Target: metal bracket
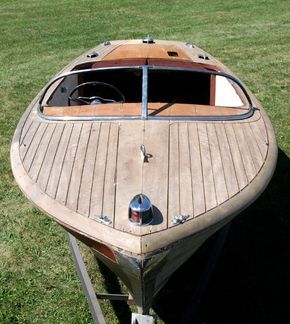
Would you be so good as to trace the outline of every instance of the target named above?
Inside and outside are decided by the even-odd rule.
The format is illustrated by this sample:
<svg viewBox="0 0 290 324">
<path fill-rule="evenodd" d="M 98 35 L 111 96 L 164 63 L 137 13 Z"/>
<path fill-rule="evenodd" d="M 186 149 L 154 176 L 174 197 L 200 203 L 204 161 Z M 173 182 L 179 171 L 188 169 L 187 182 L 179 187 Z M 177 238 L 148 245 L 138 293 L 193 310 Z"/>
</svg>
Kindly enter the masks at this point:
<svg viewBox="0 0 290 324">
<path fill-rule="evenodd" d="M 90 311 L 92 315 L 95 324 L 106 324 L 101 308 L 99 304 L 98 299 L 118 300 L 127 301 L 129 300 L 129 295 L 117 294 L 96 294 L 87 271 L 86 267 L 80 252 L 78 244 L 76 239 L 73 235 L 66 231 L 68 238 L 71 251 L 74 262 L 85 294 L 88 301 Z"/>
<path fill-rule="evenodd" d="M 69 242 L 71 251 L 76 268 L 80 279 L 82 284 L 83 289 L 87 298 L 91 314 L 92 314 L 93 320 L 95 324 L 104 324 L 106 323 L 100 306 L 95 292 L 87 271 L 82 257 L 75 237 L 71 234 L 67 232 Z"/>
<path fill-rule="evenodd" d="M 84 291 L 87 298 L 90 310 L 95 324 L 104 324 L 106 323 L 101 309 L 98 300 L 99 299 L 130 301 L 131 297 L 130 295 L 116 294 L 96 294 L 88 274 L 75 237 L 68 232 L 66 232 L 67 234 L 74 262 Z M 188 323 L 191 319 L 195 318 L 197 312 L 203 296 L 220 254 L 228 233 L 230 226 L 230 222 L 217 233 L 216 241 L 210 255 L 202 275 L 187 308 L 184 312 L 184 315 L 181 321 L 183 323 Z M 153 316 L 134 313 L 132 313 L 131 324 L 153 324 L 157 323 L 155 318 Z"/>
<path fill-rule="evenodd" d="M 99 303 L 98 299 L 118 300 L 127 301 L 131 301 L 131 295 L 115 294 L 96 294 L 83 259 L 81 255 L 79 247 L 76 239 L 73 235 L 66 231 L 73 259 L 85 294 L 87 298 L 91 314 L 93 318 L 94 324 L 106 324 L 106 322 Z M 137 324 L 151 324 L 156 323 L 154 317 L 148 315 L 144 315 L 132 313 L 131 323 Z"/>
</svg>

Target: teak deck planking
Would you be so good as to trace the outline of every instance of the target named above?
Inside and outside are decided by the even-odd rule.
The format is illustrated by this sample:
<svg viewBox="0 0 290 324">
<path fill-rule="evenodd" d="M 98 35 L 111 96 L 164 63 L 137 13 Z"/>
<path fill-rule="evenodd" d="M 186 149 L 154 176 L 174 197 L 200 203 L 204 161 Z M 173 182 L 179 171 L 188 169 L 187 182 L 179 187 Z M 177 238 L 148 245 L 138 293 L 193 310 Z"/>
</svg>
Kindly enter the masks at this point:
<svg viewBox="0 0 290 324">
<path fill-rule="evenodd" d="M 27 128 L 30 136 L 23 134 L 23 141 L 20 147 L 20 155 L 27 172 L 33 181 L 37 182 L 40 189 L 68 208 L 92 219 L 102 215 L 108 216 L 112 221 L 112 226 L 116 229 L 141 235 L 164 230 L 172 225 L 173 217 L 179 215 L 186 215 L 190 218 L 197 217 L 223 203 L 235 195 L 251 182 L 262 166 L 267 154 L 267 138 L 253 135 L 252 128 L 263 129 L 263 118 L 254 119 L 253 126 L 243 122 L 223 122 L 157 121 L 82 122 L 72 122 L 65 125 L 44 121 Z M 128 223 L 128 205 L 133 196 L 140 192 L 147 194 L 163 217 L 156 225 L 139 228 Z M 140 147 L 143 143 L 150 158 L 144 164 L 141 160 Z"/>
</svg>

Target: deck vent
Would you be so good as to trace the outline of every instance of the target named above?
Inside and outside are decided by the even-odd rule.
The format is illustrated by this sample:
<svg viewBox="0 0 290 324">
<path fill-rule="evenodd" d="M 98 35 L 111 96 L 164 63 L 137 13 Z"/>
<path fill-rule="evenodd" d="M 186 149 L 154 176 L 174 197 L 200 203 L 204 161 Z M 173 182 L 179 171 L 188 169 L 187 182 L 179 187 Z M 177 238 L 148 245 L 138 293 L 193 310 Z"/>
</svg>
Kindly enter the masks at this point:
<svg viewBox="0 0 290 324">
<path fill-rule="evenodd" d="M 198 58 L 206 60 L 209 60 L 209 58 L 208 54 L 204 53 L 200 54 L 198 54 Z"/>
<path fill-rule="evenodd" d="M 153 219 L 153 210 L 152 205 L 149 199 L 146 195 L 140 193 L 140 194 L 136 195 L 131 201 L 129 207 L 129 221 L 135 225 L 141 226 L 143 225 L 147 225 L 151 223 Z"/>
<path fill-rule="evenodd" d="M 105 46 L 107 46 L 111 45 L 111 42 L 110 41 L 106 41 L 102 44 Z"/>
<path fill-rule="evenodd" d="M 169 51 L 167 52 L 169 56 L 174 57 L 178 57 L 178 53 L 174 51 Z"/>
<path fill-rule="evenodd" d="M 88 59 L 89 58 L 94 58 L 98 56 L 99 54 L 95 51 L 93 51 L 87 54 Z"/>
<path fill-rule="evenodd" d="M 190 48 L 194 48 L 195 46 L 192 44 L 194 43 L 188 42 L 187 41 L 186 46 Z"/>
<path fill-rule="evenodd" d="M 152 37 L 148 35 L 148 36 L 144 38 L 142 42 L 144 43 L 151 44 L 155 43 L 153 38 Z"/>
</svg>

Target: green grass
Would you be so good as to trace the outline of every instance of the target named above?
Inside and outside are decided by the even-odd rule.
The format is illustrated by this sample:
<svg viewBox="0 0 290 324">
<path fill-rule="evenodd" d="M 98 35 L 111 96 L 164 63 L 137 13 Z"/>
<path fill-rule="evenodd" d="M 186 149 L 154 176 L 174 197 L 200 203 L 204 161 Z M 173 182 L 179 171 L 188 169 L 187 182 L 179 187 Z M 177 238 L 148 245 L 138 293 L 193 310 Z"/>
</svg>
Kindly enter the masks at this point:
<svg viewBox="0 0 290 324">
<path fill-rule="evenodd" d="M 92 323 L 91 317 L 70 257 L 67 241 L 61 228 L 28 203 L 16 185 L 10 169 L 9 154 L 11 140 L 18 121 L 29 103 L 50 78 L 75 57 L 105 40 L 139 38 L 149 33 L 159 39 L 190 40 L 219 59 L 237 74 L 257 96 L 269 114 L 275 130 L 280 151 L 277 172 L 268 190 L 244 215 L 235 222 L 214 282 L 211 286 L 205 301 L 211 312 L 204 311 L 202 320 L 213 323 L 218 319 L 232 323 L 243 323 L 250 316 L 255 323 L 268 321 L 282 323 L 290 319 L 290 281 L 288 277 L 290 266 L 289 212 L 290 128 L 289 97 L 290 81 L 290 0 L 270 1 L 245 0 L 241 2 L 231 0 L 221 1 L 171 1 L 135 1 L 123 0 L 115 1 L 83 0 L 71 1 L 1 0 L 0 7 L 0 220 L 0 323 Z M 108 323 L 126 322 L 128 309 L 101 302 Z M 107 289 L 105 280 L 98 270 L 89 252 L 85 251 L 86 260 L 95 284 L 102 291 Z M 223 308 L 227 301 L 232 309 L 238 309 L 237 305 L 246 308 L 240 317 L 229 316 L 228 308 Z"/>
</svg>

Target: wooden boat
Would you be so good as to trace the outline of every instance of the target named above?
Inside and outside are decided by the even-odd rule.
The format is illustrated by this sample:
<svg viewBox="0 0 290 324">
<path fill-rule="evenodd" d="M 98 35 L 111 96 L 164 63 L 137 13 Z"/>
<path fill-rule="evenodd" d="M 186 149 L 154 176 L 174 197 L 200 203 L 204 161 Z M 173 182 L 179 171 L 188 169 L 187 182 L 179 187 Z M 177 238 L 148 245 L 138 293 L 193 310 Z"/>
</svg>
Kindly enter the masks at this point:
<svg viewBox="0 0 290 324">
<path fill-rule="evenodd" d="M 147 313 L 154 297 L 173 272 L 197 250 L 205 240 L 231 220 L 257 198 L 266 187 L 274 171 L 277 154 L 277 148 L 274 133 L 266 113 L 252 93 L 220 62 L 191 43 L 171 41 L 156 41 L 149 37 L 143 40 L 115 41 L 105 42 L 72 62 L 66 67 L 39 93 L 26 110 L 16 130 L 11 150 L 11 162 L 15 179 L 26 196 L 40 209 L 92 249 L 101 260 L 122 279 L 131 293 L 140 312 Z"/>
</svg>

